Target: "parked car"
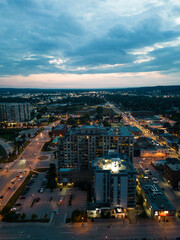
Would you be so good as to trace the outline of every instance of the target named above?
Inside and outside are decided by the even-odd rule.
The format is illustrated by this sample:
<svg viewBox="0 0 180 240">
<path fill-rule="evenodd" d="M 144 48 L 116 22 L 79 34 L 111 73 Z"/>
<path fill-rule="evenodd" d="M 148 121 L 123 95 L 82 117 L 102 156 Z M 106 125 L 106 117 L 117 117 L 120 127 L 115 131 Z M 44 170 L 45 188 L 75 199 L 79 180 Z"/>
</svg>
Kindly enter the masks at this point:
<svg viewBox="0 0 180 240">
<path fill-rule="evenodd" d="M 56 210 L 55 213 L 57 215 L 59 215 L 59 210 Z"/>
<path fill-rule="evenodd" d="M 18 207 L 16 206 L 21 206 L 23 204 L 19 203 L 17 203 L 13 206 Z"/>
<path fill-rule="evenodd" d="M 20 196 L 19 200 L 20 199 L 23 200 L 27 198 L 24 196 Z"/>
</svg>

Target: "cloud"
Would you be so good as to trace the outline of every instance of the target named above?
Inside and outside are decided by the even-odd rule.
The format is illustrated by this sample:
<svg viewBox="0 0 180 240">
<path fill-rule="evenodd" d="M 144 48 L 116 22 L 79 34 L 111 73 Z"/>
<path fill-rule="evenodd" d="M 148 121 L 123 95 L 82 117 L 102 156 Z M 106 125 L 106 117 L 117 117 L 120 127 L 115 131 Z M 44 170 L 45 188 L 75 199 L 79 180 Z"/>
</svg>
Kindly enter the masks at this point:
<svg viewBox="0 0 180 240">
<path fill-rule="evenodd" d="M 81 0 L 70 0 L 66 1 L 62 0 L 25 0 L 0 0 L 0 56 L 0 76 L 7 77 L 7 81 L 12 78 L 8 76 L 32 76 L 32 73 L 39 77 L 43 74 L 65 74 L 69 77 L 74 74 L 85 76 L 86 74 L 95 76 L 109 74 L 135 73 L 146 72 L 158 72 L 162 71 L 162 76 L 174 72 L 179 73 L 179 55 L 178 53 L 180 44 L 179 13 L 178 9 L 180 9 L 179 1 L 151 0 L 131 0 L 127 1 L 105 0 L 91 0 L 87 1 Z M 147 82 L 147 77 L 143 80 Z M 0 82 L 1 85 L 5 84 Z"/>
<path fill-rule="evenodd" d="M 95 74 L 53 74 L 55 73 L 49 74 L 33 74 L 25 77 L 21 75 L 16 76 L 12 76 L 0 77 L 1 86 L 4 87 L 30 87 L 33 85 L 36 88 L 77 88 L 77 85 L 79 85 L 79 88 L 118 88 L 129 87 L 142 86 L 142 81 L 144 81 L 144 86 L 152 86 L 154 85 L 153 81 L 155 81 L 157 85 L 172 85 L 171 80 L 178 84 L 178 76 L 171 74 L 163 74 L 153 71 L 155 72 L 142 72 L 134 73 L 130 72 L 124 73 L 117 73 Z"/>
</svg>

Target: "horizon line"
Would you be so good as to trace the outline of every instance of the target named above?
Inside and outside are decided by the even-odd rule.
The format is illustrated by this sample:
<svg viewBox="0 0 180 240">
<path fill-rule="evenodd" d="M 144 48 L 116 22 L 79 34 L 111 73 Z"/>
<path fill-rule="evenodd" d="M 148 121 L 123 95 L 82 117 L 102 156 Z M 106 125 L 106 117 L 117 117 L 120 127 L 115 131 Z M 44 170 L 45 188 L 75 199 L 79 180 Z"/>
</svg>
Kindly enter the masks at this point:
<svg viewBox="0 0 180 240">
<path fill-rule="evenodd" d="M 146 88 L 161 87 L 180 87 L 180 84 L 176 85 L 162 85 L 146 86 L 130 87 L 116 87 L 112 88 L 114 87 L 108 88 L 39 88 L 35 87 L 37 88 L 29 87 L 30 88 L 26 87 L 0 87 L 0 89 L 28 89 L 32 90 L 30 89 L 45 90 L 96 90 L 103 89 L 105 90 L 110 89 L 108 90 L 113 89 L 126 89 L 137 88 L 135 89 L 140 88 Z"/>
</svg>

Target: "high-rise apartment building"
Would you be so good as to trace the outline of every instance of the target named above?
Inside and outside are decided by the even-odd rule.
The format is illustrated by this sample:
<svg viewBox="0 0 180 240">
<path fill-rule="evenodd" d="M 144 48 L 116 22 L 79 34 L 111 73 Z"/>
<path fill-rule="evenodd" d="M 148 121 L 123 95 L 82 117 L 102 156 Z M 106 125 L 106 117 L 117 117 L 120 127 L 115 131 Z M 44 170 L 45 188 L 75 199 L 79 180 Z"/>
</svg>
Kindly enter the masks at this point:
<svg viewBox="0 0 180 240">
<path fill-rule="evenodd" d="M 93 198 L 95 203 L 100 204 L 109 204 L 110 207 L 120 207 L 125 209 L 130 208 L 134 208 L 136 205 L 136 172 L 131 161 L 126 155 L 120 154 L 110 150 L 106 156 L 100 158 L 96 158 L 92 163 L 93 175 L 92 173 Z"/>
<path fill-rule="evenodd" d="M 68 129 L 64 137 L 59 139 L 58 164 L 58 168 L 75 168 L 83 171 L 90 169 L 91 165 L 91 161 L 97 157 L 101 157 L 108 153 L 108 150 L 115 150 L 120 153 L 127 155 L 132 162 L 133 157 L 134 145 L 134 138 L 132 134 L 128 131 L 126 127 L 114 128 L 106 128 L 99 126 L 95 125 L 89 125 L 87 126 L 82 126 L 75 129 Z"/>
<path fill-rule="evenodd" d="M 5 122 L 3 121 L 12 122 L 23 122 L 29 120 L 30 120 L 31 116 L 31 108 L 29 103 L 0 103 L 0 122 Z"/>
</svg>

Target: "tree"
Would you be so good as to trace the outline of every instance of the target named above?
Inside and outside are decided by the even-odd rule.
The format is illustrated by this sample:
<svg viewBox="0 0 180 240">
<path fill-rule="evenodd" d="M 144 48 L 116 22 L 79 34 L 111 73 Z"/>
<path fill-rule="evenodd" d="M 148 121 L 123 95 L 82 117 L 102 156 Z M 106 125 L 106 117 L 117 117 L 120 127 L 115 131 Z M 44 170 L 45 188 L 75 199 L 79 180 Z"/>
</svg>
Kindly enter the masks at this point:
<svg viewBox="0 0 180 240">
<path fill-rule="evenodd" d="M 75 222 L 81 222 L 86 221 L 87 217 L 86 212 L 78 210 L 79 209 L 77 209 L 73 211 L 72 214 L 72 221 Z"/>
<path fill-rule="evenodd" d="M 83 116 L 79 118 L 80 123 L 83 124 L 89 123 L 90 119 L 90 115 L 88 114 L 87 114 L 83 115 Z"/>
<path fill-rule="evenodd" d="M 96 109 L 96 111 L 98 115 L 102 115 L 103 111 L 103 107 L 99 107 L 99 105 Z"/>
<path fill-rule="evenodd" d="M 36 116 L 36 118 L 37 120 L 41 118 L 41 114 L 39 112 Z"/>
<path fill-rule="evenodd" d="M 167 129 L 171 129 L 171 126 L 169 122 L 165 122 L 163 125 L 163 127 Z"/>
<path fill-rule="evenodd" d="M 60 124 L 65 124 L 67 122 L 65 120 L 61 120 Z"/>
<path fill-rule="evenodd" d="M 111 127 L 111 124 L 107 121 L 106 120 L 103 122 L 103 126 L 106 127 Z"/>
<path fill-rule="evenodd" d="M 33 222 L 36 218 L 37 220 L 37 215 L 36 214 L 32 214 L 31 217 L 31 218 Z"/>
<path fill-rule="evenodd" d="M 69 119 L 68 117 L 67 123 L 68 125 L 72 125 L 76 124 L 76 120 L 74 118 L 70 117 Z"/>
<path fill-rule="evenodd" d="M 53 132 L 51 131 L 48 133 L 50 138 L 52 138 L 53 134 Z"/>
<path fill-rule="evenodd" d="M 52 122 L 54 121 L 54 117 L 49 117 L 49 120 L 47 121 Z"/>
<path fill-rule="evenodd" d="M 26 214 L 24 212 L 21 216 L 21 220 L 25 221 L 23 220 L 26 218 Z"/>
<path fill-rule="evenodd" d="M 53 154 L 55 160 L 57 157 L 57 151 L 54 151 Z"/>
<path fill-rule="evenodd" d="M 55 164 L 50 164 L 50 166 L 48 172 L 48 177 L 47 175 L 48 181 L 48 187 L 51 189 L 53 189 L 57 187 L 56 176 L 57 176 L 56 172 L 56 168 Z"/>
</svg>

